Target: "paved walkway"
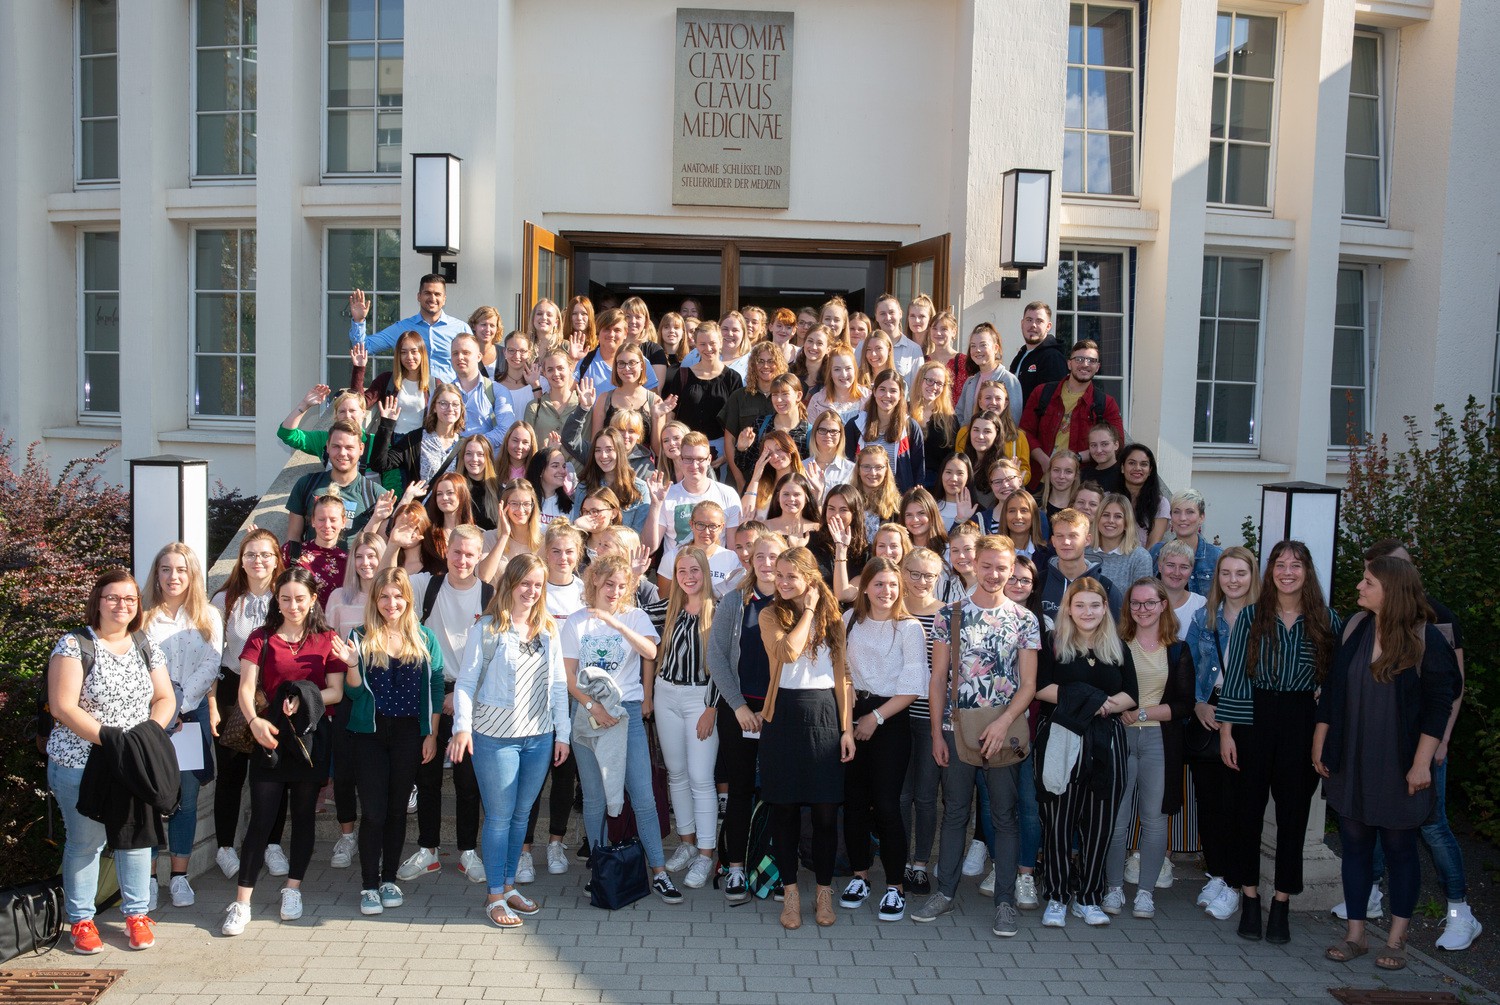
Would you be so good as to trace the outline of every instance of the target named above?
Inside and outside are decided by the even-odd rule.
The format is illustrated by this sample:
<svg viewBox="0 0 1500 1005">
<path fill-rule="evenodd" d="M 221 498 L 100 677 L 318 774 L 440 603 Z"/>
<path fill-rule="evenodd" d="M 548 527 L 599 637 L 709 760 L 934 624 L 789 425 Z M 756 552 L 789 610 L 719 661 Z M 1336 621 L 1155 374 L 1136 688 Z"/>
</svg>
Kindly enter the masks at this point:
<svg viewBox="0 0 1500 1005">
<path fill-rule="evenodd" d="M 669 908 L 653 897 L 612 915 L 589 907 L 582 891 L 585 871 L 575 858 L 566 876 L 541 875 L 529 890 L 544 906 L 520 931 L 503 932 L 484 924 L 481 888 L 464 881 L 449 853 L 442 873 L 405 884 L 406 906 L 366 919 L 357 912 L 357 871 L 327 868 L 328 844 L 322 840 L 305 886 L 306 915 L 296 923 L 277 920 L 277 880 L 266 877 L 257 893 L 250 928 L 235 940 L 219 936 L 219 925 L 233 888 L 217 871 L 197 881 L 198 904 L 188 909 L 160 908 L 156 948 L 139 954 L 127 950 L 117 908 L 102 918 L 106 952 L 91 959 L 52 953 L 40 966 L 125 968 L 129 973 L 104 999 L 105 1005 L 238 1005 L 472 1002 L 813 1003 L 865 1003 L 874 998 L 912 1003 L 1111 1002 L 1151 998 L 1175 1003 L 1329 1001 L 1328 988 L 1339 986 L 1456 992 L 1470 1001 L 1499 1001 L 1424 958 L 1415 958 L 1406 972 L 1389 976 L 1373 968 L 1373 952 L 1348 968 L 1322 960 L 1321 949 L 1343 931 L 1333 920 L 1294 915 L 1292 944 L 1279 947 L 1237 939 L 1231 923 L 1214 923 L 1192 905 L 1196 883 L 1157 892 L 1158 915 L 1152 922 L 1123 917 L 1097 931 L 1072 918 L 1065 930 L 1041 929 L 1039 912 L 1023 912 L 1020 936 L 1003 941 L 989 934 L 990 912 L 973 879 L 964 882 L 957 912 L 929 925 L 878 923 L 871 904 L 862 912 L 840 911 L 837 925 L 823 931 L 807 918 L 801 931 L 783 932 L 772 901 L 729 908 L 716 890 L 687 891 L 684 905 Z M 803 904 L 810 915 L 811 898 L 805 877 Z"/>
</svg>

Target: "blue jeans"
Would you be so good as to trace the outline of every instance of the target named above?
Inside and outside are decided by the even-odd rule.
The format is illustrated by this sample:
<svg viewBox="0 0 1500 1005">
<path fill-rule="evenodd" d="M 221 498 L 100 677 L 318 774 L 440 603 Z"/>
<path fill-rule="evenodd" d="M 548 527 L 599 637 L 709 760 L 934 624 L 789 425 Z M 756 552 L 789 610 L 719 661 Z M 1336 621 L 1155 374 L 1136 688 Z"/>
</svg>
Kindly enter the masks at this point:
<svg viewBox="0 0 1500 1005">
<path fill-rule="evenodd" d="M 524 839 L 531 808 L 541 790 L 552 757 L 554 734 L 550 732 L 523 738 L 497 738 L 478 733 L 472 734 L 474 771 L 484 809 L 481 848 L 490 894 L 498 895 L 514 883 L 516 865 Z"/>
<path fill-rule="evenodd" d="M 48 759 L 48 783 L 62 811 L 66 832 L 62 863 L 65 905 L 70 924 L 93 919 L 95 915 L 100 856 L 106 842 L 105 825 L 79 814 L 77 805 L 84 769 L 66 767 Z M 152 875 L 152 848 L 114 851 L 114 856 L 121 893 L 123 913 L 128 916 L 146 914 Z"/>
<path fill-rule="evenodd" d="M 170 816 L 167 823 L 168 847 L 171 855 L 179 857 L 190 857 L 195 839 L 198 814 L 198 801 L 201 785 L 194 772 L 180 772 L 181 800 L 177 811 Z"/>
<path fill-rule="evenodd" d="M 1466 878 L 1462 853 L 1446 815 L 1446 776 L 1447 762 L 1433 765 L 1432 784 L 1436 794 L 1436 801 L 1427 821 L 1420 827 L 1420 836 L 1432 855 L 1434 866 L 1443 885 L 1447 899 L 1453 902 L 1465 901 L 1467 895 Z M 1383 844 L 1377 836 L 1373 859 L 1373 876 L 1376 883 L 1387 872 Z"/>
<path fill-rule="evenodd" d="M 624 702 L 628 733 L 625 787 L 635 814 L 639 835 L 649 867 L 663 868 L 665 861 L 656 806 L 646 732 L 641 716 L 641 701 Z M 585 828 L 590 841 L 602 845 L 608 844 L 605 826 L 606 803 L 603 777 L 599 763 L 592 750 L 582 743 L 572 747 L 583 792 Z"/>
</svg>

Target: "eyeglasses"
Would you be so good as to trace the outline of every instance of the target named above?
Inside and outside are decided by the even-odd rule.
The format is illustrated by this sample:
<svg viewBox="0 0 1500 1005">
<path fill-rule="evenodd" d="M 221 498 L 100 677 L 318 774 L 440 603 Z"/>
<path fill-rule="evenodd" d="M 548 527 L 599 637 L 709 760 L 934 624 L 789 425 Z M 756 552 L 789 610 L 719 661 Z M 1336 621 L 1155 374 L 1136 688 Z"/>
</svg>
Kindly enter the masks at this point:
<svg viewBox="0 0 1500 1005">
<path fill-rule="evenodd" d="M 923 377 L 923 384 L 929 386 L 940 387 L 944 385 L 945 381 L 942 377 L 930 377 Z"/>
<path fill-rule="evenodd" d="M 129 607 L 138 606 L 139 602 L 139 598 L 134 595 L 101 595 L 101 602 L 114 606 L 124 606 Z"/>
<path fill-rule="evenodd" d="M 1034 581 L 1031 577 L 1021 577 L 1013 575 L 1009 581 L 1012 585 L 1029 587 L 1033 585 Z"/>
<path fill-rule="evenodd" d="M 1093 367 L 1100 366 L 1100 360 L 1094 357 L 1076 356 L 1071 356 L 1070 362 L 1078 363 Z"/>
<path fill-rule="evenodd" d="M 907 577 L 915 581 L 922 582 L 934 582 L 940 577 L 940 573 L 930 572 L 920 572 L 913 570 L 906 570 Z"/>
<path fill-rule="evenodd" d="M 815 434 L 822 436 L 837 437 L 842 433 L 842 429 L 830 426 L 825 426 L 817 429 Z"/>
<path fill-rule="evenodd" d="M 276 558 L 276 552 L 247 552 L 242 556 L 245 561 L 252 561 L 273 562 Z"/>
<path fill-rule="evenodd" d="M 614 511 L 609 507 L 586 507 L 581 508 L 581 515 L 586 516 L 598 516 L 611 514 Z"/>
<path fill-rule="evenodd" d="M 692 527 L 697 530 L 706 533 L 716 533 L 721 532 L 724 528 L 724 524 L 711 524 L 698 521 L 692 521 Z"/>
<path fill-rule="evenodd" d="M 1139 601 L 1133 600 L 1129 601 L 1130 610 L 1139 611 L 1153 610 L 1162 603 L 1159 599 L 1149 599 L 1151 600 Z"/>
<path fill-rule="evenodd" d="M 534 504 L 528 500 L 509 500 L 505 503 L 506 507 L 522 511 L 530 511 Z"/>
<path fill-rule="evenodd" d="M 707 455 L 696 455 L 690 456 L 685 454 L 681 454 L 680 459 L 683 463 L 690 464 L 708 464 L 711 458 Z"/>
</svg>

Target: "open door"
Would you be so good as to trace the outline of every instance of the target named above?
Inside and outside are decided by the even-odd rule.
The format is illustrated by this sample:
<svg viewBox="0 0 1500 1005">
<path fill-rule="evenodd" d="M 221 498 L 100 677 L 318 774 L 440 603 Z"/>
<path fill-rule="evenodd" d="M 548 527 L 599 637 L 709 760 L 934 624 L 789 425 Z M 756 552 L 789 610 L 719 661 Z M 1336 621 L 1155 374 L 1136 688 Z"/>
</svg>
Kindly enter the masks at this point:
<svg viewBox="0 0 1500 1005">
<path fill-rule="evenodd" d="M 523 226 L 522 285 L 516 327 L 523 330 L 527 327 L 525 322 L 536 302 L 543 298 L 551 299 L 558 305 L 559 313 L 565 315 L 571 295 L 574 259 L 573 247 L 569 241 L 528 221 Z"/>
<path fill-rule="evenodd" d="M 949 289 L 951 234 L 945 234 L 893 250 L 887 254 L 887 275 L 886 290 L 898 298 L 903 305 L 908 305 L 917 294 L 926 293 L 940 311 L 952 306 Z"/>
</svg>

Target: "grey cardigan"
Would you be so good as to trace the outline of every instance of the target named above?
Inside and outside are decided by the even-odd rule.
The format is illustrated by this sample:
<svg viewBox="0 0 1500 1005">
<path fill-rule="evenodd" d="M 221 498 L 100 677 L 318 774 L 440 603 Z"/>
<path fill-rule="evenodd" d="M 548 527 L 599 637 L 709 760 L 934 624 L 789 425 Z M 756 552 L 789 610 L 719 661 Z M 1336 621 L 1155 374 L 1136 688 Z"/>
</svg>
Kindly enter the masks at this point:
<svg viewBox="0 0 1500 1005">
<path fill-rule="evenodd" d="M 720 696 L 732 711 L 747 705 L 738 678 L 738 667 L 741 651 L 741 636 L 745 605 L 745 592 L 736 588 L 727 593 L 715 606 L 706 656 L 711 683 L 707 697 L 707 705 L 712 707 Z"/>
</svg>

